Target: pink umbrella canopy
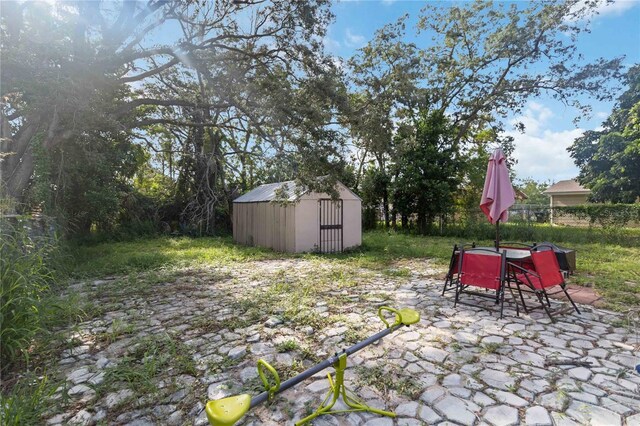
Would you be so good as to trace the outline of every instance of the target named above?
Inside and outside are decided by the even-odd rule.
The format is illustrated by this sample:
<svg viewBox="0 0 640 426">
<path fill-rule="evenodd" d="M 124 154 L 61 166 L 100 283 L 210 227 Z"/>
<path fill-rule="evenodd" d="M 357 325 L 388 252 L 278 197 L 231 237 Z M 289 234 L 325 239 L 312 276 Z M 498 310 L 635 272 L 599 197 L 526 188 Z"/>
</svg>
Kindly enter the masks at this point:
<svg viewBox="0 0 640 426">
<path fill-rule="evenodd" d="M 509 171 L 506 164 L 506 159 L 502 150 L 498 147 L 492 154 L 489 161 L 485 181 L 480 207 L 491 223 L 498 225 L 498 221 L 505 222 L 508 218 L 508 210 L 515 202 L 515 193 L 509 175 Z M 497 228 L 496 233 L 496 247 L 498 244 L 499 236 Z"/>
</svg>

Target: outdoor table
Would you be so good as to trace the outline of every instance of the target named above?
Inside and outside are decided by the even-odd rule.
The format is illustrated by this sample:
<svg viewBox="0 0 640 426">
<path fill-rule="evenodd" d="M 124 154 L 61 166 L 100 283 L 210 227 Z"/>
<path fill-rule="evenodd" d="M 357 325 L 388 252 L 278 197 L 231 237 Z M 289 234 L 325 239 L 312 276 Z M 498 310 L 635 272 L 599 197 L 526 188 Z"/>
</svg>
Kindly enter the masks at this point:
<svg viewBox="0 0 640 426">
<path fill-rule="evenodd" d="M 478 249 L 491 250 L 495 252 L 495 255 L 499 255 L 504 252 L 506 252 L 507 261 L 522 261 L 530 258 L 530 251 L 525 249 L 509 248 L 500 248 L 496 251 L 495 247 L 477 247 Z M 483 252 L 483 254 L 490 255 L 488 252 L 486 253 Z"/>
</svg>

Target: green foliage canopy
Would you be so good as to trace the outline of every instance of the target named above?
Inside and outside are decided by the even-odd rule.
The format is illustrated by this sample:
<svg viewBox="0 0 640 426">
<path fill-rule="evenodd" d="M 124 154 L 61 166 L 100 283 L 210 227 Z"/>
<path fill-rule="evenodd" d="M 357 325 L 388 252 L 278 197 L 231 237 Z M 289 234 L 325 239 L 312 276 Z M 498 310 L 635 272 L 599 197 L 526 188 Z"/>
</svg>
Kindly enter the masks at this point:
<svg viewBox="0 0 640 426">
<path fill-rule="evenodd" d="M 419 112 L 414 128 L 406 128 L 397 136 L 398 152 L 394 166 L 396 177 L 394 197 L 395 208 L 404 216 L 416 213 L 419 232 L 427 234 L 435 217 L 448 211 L 453 203 L 453 195 L 459 182 L 460 155 L 458 142 L 454 135 L 456 130 L 442 112 L 424 109 Z"/>
<path fill-rule="evenodd" d="M 624 80 L 628 89 L 618 98 L 618 102 L 610 116 L 603 124 L 604 129 L 597 131 L 588 131 L 574 141 L 573 145 L 567 149 L 580 170 L 578 181 L 592 190 L 592 200 L 602 202 L 632 203 L 640 200 L 640 64 L 636 64 L 628 70 Z"/>
</svg>

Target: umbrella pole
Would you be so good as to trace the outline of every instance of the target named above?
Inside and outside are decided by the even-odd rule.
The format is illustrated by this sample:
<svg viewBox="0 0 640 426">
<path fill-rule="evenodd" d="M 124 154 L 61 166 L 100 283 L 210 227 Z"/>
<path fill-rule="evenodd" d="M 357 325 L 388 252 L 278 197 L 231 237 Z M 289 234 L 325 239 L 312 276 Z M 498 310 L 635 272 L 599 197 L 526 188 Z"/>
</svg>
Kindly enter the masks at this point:
<svg viewBox="0 0 640 426">
<path fill-rule="evenodd" d="M 496 231 L 495 246 L 497 252 L 499 249 L 499 224 L 500 220 L 499 218 L 496 222 Z"/>
</svg>

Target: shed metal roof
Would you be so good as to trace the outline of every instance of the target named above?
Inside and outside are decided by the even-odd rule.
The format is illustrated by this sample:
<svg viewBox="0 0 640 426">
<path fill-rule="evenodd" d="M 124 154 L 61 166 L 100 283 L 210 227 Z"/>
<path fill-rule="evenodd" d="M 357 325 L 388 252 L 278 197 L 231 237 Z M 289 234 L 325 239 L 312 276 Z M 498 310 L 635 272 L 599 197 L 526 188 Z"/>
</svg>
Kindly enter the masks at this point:
<svg viewBox="0 0 640 426">
<path fill-rule="evenodd" d="M 291 202 L 295 201 L 308 190 L 305 187 L 297 185 L 294 181 L 287 181 L 285 182 L 281 182 L 262 185 L 235 199 L 234 203 L 266 202 L 283 199 Z M 281 190 L 282 194 L 278 194 Z"/>
<path fill-rule="evenodd" d="M 575 180 L 562 180 L 549 187 L 546 191 L 542 192 L 545 194 L 583 194 L 590 193 L 591 190 L 582 186 Z"/>
<path fill-rule="evenodd" d="M 281 182 L 262 185 L 237 198 L 232 202 L 237 203 L 270 202 L 273 201 L 283 201 L 294 202 L 310 191 L 306 186 L 297 184 L 293 181 Z M 338 180 L 336 183 L 338 190 L 346 191 L 356 199 L 361 201 L 360 197 Z"/>
</svg>

